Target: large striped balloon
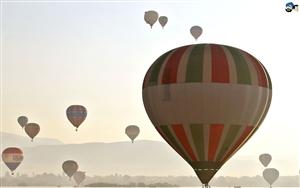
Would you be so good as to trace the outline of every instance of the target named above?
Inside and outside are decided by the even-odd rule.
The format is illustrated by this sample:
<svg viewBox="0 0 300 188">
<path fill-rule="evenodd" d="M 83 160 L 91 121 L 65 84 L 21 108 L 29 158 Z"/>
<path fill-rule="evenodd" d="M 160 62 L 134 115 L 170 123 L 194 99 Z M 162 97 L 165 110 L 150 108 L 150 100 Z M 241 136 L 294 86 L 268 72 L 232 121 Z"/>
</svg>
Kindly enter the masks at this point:
<svg viewBox="0 0 300 188">
<path fill-rule="evenodd" d="M 214 175 L 220 168 L 252 135 L 261 124 L 270 106 L 272 92 L 271 81 L 266 70 L 263 66 L 255 57 L 244 51 L 233 47 L 216 44 L 197 44 L 177 48 L 169 51 L 158 58 L 149 69 L 144 79 L 143 88 L 143 100 L 146 111 L 150 119 L 161 136 L 192 166 L 202 183 L 207 185 Z"/>
<path fill-rule="evenodd" d="M 14 147 L 8 147 L 10 148 L 6 148 L 2 153 L 2 159 L 3 161 L 11 171 L 13 176 L 14 173 L 14 170 L 19 166 L 23 159 L 23 153 L 21 149 Z"/>
<path fill-rule="evenodd" d="M 72 105 L 67 108 L 66 113 L 68 120 L 72 123 L 75 128 L 76 126 L 76 132 L 78 128 L 85 119 L 87 115 L 87 111 L 85 107 L 81 105 Z"/>
</svg>

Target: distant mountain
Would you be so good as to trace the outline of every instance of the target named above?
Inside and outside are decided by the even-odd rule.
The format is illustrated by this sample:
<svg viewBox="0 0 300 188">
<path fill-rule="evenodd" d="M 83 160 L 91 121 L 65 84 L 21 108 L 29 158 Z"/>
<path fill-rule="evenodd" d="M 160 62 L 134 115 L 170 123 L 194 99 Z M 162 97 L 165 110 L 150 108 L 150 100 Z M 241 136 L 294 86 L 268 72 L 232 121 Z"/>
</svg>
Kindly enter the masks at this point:
<svg viewBox="0 0 300 188">
<path fill-rule="evenodd" d="M 39 145 L 58 145 L 63 144 L 62 142 L 56 139 L 48 138 L 44 138 L 36 137 L 32 143 L 30 137 L 18 135 L 10 133 L 2 132 L 0 132 L 1 140 L 2 138 L 2 143 L 1 143 L 3 148 L 14 146 L 19 147 L 31 147 Z"/>
<path fill-rule="evenodd" d="M 3 135 L 3 146 L 20 146 L 24 152 L 24 159 L 21 165 L 18 167 L 17 172 L 26 174 L 50 172 L 61 175 L 62 171 L 61 165 L 66 160 L 73 160 L 77 161 L 81 170 L 86 171 L 88 176 L 99 175 L 119 174 L 154 176 L 165 176 L 169 175 L 182 176 L 186 176 L 195 175 L 191 167 L 167 144 L 163 142 L 157 141 L 139 140 L 134 143 L 129 142 L 97 143 L 69 144 L 63 144 L 59 141 L 54 139 L 38 138 L 32 143 L 28 138 L 7 133 L 1 133 L 1 138 Z M 225 164 L 217 174 L 217 176 L 248 176 L 261 175 L 264 168 L 258 160 L 258 155 L 241 155 L 238 153 Z M 277 168 L 281 171 L 288 168 L 289 175 L 293 175 L 298 174 L 298 170 L 297 163 L 280 156 L 275 156 L 271 166 Z M 1 162 L 2 174 L 9 170 Z M 286 175 L 284 172 L 280 175 Z"/>
</svg>

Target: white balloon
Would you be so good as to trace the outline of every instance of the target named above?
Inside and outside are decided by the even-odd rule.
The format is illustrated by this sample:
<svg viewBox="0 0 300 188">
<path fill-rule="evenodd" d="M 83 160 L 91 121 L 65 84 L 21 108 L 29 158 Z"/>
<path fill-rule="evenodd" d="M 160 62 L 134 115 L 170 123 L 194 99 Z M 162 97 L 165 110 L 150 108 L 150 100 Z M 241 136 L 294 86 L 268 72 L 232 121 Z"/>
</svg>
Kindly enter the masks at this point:
<svg viewBox="0 0 300 188">
<path fill-rule="evenodd" d="M 85 172 L 81 171 L 76 171 L 73 175 L 73 177 L 75 181 L 77 184 L 77 186 L 79 186 L 83 180 L 84 180 L 86 176 L 85 177 Z"/>
<path fill-rule="evenodd" d="M 134 140 L 138 135 L 140 131 L 139 127 L 135 125 L 130 125 L 126 127 L 125 132 L 127 135 L 132 141 L 133 144 Z"/>
<path fill-rule="evenodd" d="M 279 175 L 279 171 L 277 169 L 273 168 L 268 168 L 263 171 L 263 176 L 266 181 L 270 184 L 270 186 L 278 179 Z"/>
<path fill-rule="evenodd" d="M 259 157 L 260 162 L 262 163 L 264 167 L 267 167 L 268 165 L 271 161 L 272 160 L 272 156 L 270 154 L 264 153 L 266 154 L 261 154 Z"/>
<path fill-rule="evenodd" d="M 162 27 L 163 29 L 164 27 L 167 23 L 168 22 L 168 18 L 165 16 L 160 16 L 159 18 L 159 22 Z"/>
<path fill-rule="evenodd" d="M 201 35 L 203 31 L 201 27 L 199 26 L 193 26 L 192 28 L 191 26 L 190 32 L 195 39 L 197 40 L 200 35 Z"/>
<path fill-rule="evenodd" d="M 158 18 L 158 13 L 156 11 L 150 10 L 151 11 L 146 11 L 144 15 L 144 19 L 146 23 L 150 25 L 152 29 L 153 24 L 154 25 Z"/>
</svg>

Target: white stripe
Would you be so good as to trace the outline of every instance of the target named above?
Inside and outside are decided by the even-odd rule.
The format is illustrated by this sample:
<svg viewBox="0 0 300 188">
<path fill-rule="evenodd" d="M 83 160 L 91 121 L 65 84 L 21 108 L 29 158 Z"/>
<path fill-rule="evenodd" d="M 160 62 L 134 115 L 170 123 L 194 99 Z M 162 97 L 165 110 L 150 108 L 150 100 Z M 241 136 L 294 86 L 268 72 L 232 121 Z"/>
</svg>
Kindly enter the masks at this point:
<svg viewBox="0 0 300 188">
<path fill-rule="evenodd" d="M 196 45 L 192 45 L 187 48 L 182 56 L 182 57 L 179 63 L 177 74 L 177 83 L 185 83 L 186 79 L 186 70 L 188 62 L 191 52 L 195 46 Z"/>
<path fill-rule="evenodd" d="M 228 49 L 227 47 L 223 46 L 220 47 L 222 48 L 224 52 L 228 63 L 229 73 L 229 80 L 230 78 L 229 82 L 232 83 L 237 83 L 237 74 L 236 65 L 233 57 L 231 53 Z"/>
<path fill-rule="evenodd" d="M 173 54 L 175 51 L 176 50 L 174 50 L 170 52 L 162 63 L 161 67 L 160 67 L 157 83 L 158 85 L 162 84 L 163 72 L 164 74 L 165 67 L 169 59 Z"/>
<path fill-rule="evenodd" d="M 271 90 L 267 88 L 249 85 L 214 83 L 187 83 L 183 84 L 169 84 L 169 87 L 171 96 L 170 100 L 165 101 L 163 97 L 165 85 L 160 85 L 146 88 L 142 91 L 145 96 L 145 100 L 149 100 L 150 107 L 155 113 L 153 119 L 158 119 L 159 123 L 168 125 L 180 123 L 181 124 L 190 124 L 194 123 L 205 124 L 211 124 L 215 123 L 226 124 L 251 125 L 256 125 L 261 117 L 256 114 L 263 114 L 268 103 L 268 98 L 271 94 Z"/>
</svg>

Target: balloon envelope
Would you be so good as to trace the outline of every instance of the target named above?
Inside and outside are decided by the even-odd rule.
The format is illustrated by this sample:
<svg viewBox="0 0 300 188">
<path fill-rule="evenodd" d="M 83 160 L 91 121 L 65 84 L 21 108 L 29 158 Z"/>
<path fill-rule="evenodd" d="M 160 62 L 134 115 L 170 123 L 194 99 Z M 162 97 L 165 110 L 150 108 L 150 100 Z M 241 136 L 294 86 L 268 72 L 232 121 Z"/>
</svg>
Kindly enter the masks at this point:
<svg viewBox="0 0 300 188">
<path fill-rule="evenodd" d="M 279 175 L 279 171 L 277 169 L 273 168 L 268 168 L 263 171 L 263 176 L 266 181 L 271 185 L 278 179 Z"/>
<path fill-rule="evenodd" d="M 150 10 L 151 11 L 146 11 L 144 15 L 144 19 L 146 23 L 150 25 L 152 29 L 153 24 L 154 25 L 158 18 L 158 13 L 156 11 Z"/>
<path fill-rule="evenodd" d="M 78 169 L 78 165 L 75 161 L 71 160 L 66 160 L 68 161 L 65 161 L 62 165 L 63 170 L 68 176 L 69 177 L 71 178 L 73 175 Z"/>
<path fill-rule="evenodd" d="M 14 147 L 8 147 L 10 148 L 6 148 L 2 153 L 2 159 L 3 161 L 6 165 L 12 172 L 13 175 L 13 171 L 19 166 L 23 159 L 23 153 L 21 149 Z"/>
<path fill-rule="evenodd" d="M 84 180 L 86 176 L 85 177 L 85 172 L 81 171 L 76 171 L 73 175 L 73 177 L 78 186 L 80 185 L 83 180 Z"/>
<path fill-rule="evenodd" d="M 138 135 L 140 131 L 139 127 L 135 125 L 130 125 L 126 127 L 125 132 L 127 135 L 132 141 L 133 142 L 134 140 Z"/>
<path fill-rule="evenodd" d="M 33 140 L 34 137 L 38 134 L 40 130 L 40 126 L 38 124 L 34 123 L 28 123 L 25 127 L 25 131 L 29 137 Z"/>
<path fill-rule="evenodd" d="M 260 62 L 254 57 L 248 53 L 237 48 L 218 44 L 198 44 L 181 47 L 168 51 L 157 59 L 148 70 L 145 76 L 143 84 L 143 100 L 146 111 L 155 128 L 171 147 L 191 165 L 201 182 L 207 185 L 214 175 L 221 167 L 235 152 L 239 150 L 254 133 L 260 125 L 264 118 L 268 110 L 271 100 L 271 81 L 266 70 Z"/>
<path fill-rule="evenodd" d="M 21 127 L 24 128 L 24 127 L 28 122 L 28 118 L 25 116 L 20 116 L 20 118 L 19 116 L 17 120 Z"/>
<path fill-rule="evenodd" d="M 72 105 L 67 108 L 66 113 L 68 120 L 72 123 L 75 128 L 76 126 L 76 131 L 77 129 L 85 119 L 87 115 L 87 111 L 85 107 L 81 105 Z"/>
<path fill-rule="evenodd" d="M 272 158 L 270 154 L 264 153 L 266 154 L 261 154 L 259 157 L 260 162 L 262 163 L 264 167 L 267 167 L 270 162 L 271 162 Z"/>
<path fill-rule="evenodd" d="M 193 26 L 192 28 L 191 26 L 190 32 L 193 37 L 197 40 L 200 35 L 201 35 L 203 31 L 201 27 L 199 26 Z"/>
<path fill-rule="evenodd" d="M 168 18 L 165 16 L 160 16 L 159 18 L 159 22 L 162 27 L 164 28 L 164 27 L 167 23 L 168 22 Z"/>
</svg>

